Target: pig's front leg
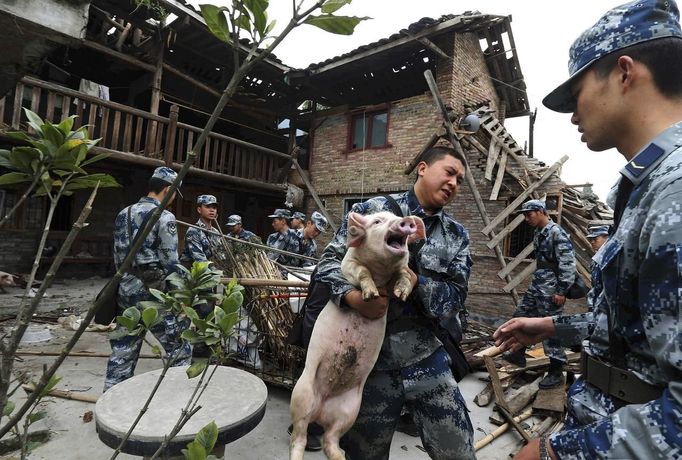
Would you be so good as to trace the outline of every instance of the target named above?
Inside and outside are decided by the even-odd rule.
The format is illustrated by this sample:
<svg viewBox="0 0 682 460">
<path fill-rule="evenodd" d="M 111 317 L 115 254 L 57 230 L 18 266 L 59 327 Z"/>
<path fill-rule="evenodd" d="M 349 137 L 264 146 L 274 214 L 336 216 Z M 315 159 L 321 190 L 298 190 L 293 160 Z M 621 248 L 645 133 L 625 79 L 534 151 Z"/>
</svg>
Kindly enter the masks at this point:
<svg viewBox="0 0 682 460">
<path fill-rule="evenodd" d="M 402 267 L 396 276 L 394 286 L 393 293 L 395 297 L 399 298 L 403 301 L 405 301 L 412 291 L 412 273 L 410 269 L 406 267 Z"/>
<path fill-rule="evenodd" d="M 356 286 L 359 285 L 364 300 L 370 300 L 379 297 L 379 293 L 375 283 L 369 270 L 365 266 L 350 260 L 346 260 L 344 266 L 342 266 L 342 270 L 347 280 Z M 353 282 L 353 277 L 357 282 Z"/>
</svg>

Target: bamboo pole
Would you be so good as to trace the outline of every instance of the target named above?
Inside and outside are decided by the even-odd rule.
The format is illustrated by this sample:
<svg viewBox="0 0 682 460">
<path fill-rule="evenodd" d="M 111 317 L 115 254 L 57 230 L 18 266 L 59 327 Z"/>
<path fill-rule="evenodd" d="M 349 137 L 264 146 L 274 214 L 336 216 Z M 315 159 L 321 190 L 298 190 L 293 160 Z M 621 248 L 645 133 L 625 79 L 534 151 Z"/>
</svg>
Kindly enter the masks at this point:
<svg viewBox="0 0 682 460">
<path fill-rule="evenodd" d="M 485 446 L 489 444 L 495 439 L 496 439 L 509 430 L 510 424 L 507 422 L 502 425 L 481 439 L 475 442 L 474 447 L 475 451 L 477 451 Z M 531 417 L 532 415 L 532 409 L 525 412 L 514 418 L 515 423 L 519 423 Z"/>
<path fill-rule="evenodd" d="M 19 350 L 14 354 L 18 355 L 39 356 L 60 356 L 60 352 L 35 351 L 27 350 Z M 88 357 L 107 358 L 111 357 L 109 353 L 83 352 L 69 352 L 68 356 L 75 357 Z M 140 354 L 138 358 L 149 359 L 159 359 L 161 356 L 150 354 Z"/>
<path fill-rule="evenodd" d="M 85 402 L 96 403 L 98 399 L 98 396 L 91 395 L 85 394 L 81 394 L 70 391 L 60 390 L 55 389 L 48 392 L 45 396 L 50 396 L 57 397 L 65 399 L 74 400 Z M 23 389 L 28 392 L 32 392 L 36 389 L 32 386 L 34 385 L 27 384 L 22 384 Z"/>
</svg>

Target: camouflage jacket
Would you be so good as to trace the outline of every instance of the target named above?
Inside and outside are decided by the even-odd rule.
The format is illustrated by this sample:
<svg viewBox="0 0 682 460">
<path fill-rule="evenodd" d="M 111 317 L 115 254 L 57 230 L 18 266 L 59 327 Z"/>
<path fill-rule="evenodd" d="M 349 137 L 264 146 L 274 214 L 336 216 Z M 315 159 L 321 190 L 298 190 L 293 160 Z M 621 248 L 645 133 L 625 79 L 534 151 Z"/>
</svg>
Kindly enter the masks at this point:
<svg viewBox="0 0 682 460">
<path fill-rule="evenodd" d="M 554 320 L 558 337 L 570 343 L 587 336 L 586 352 L 612 362 L 624 361 L 626 367 L 647 383 L 666 387 L 662 397 L 645 404 L 624 406 L 603 420 L 582 430 L 574 430 L 567 433 L 572 438 L 563 442 L 551 442 L 563 446 L 558 454 L 562 458 L 592 458 L 606 456 L 614 457 L 626 452 L 629 458 L 671 458 L 681 453 L 679 415 L 682 411 L 682 320 L 680 314 L 682 303 L 682 224 L 682 121 L 657 136 L 621 170 L 621 174 L 632 181 L 634 186 L 617 229 L 593 259 L 598 267 L 603 291 L 595 300 L 594 315 L 556 316 Z M 609 316 L 613 324 L 613 333 L 624 340 L 626 348 L 623 356 L 612 356 L 609 335 Z M 574 446 L 574 450 L 564 447 L 570 444 Z"/>
<path fill-rule="evenodd" d="M 152 230 L 147 236 L 140 249 L 136 254 L 133 264 L 133 270 L 140 267 L 153 266 L 158 268 L 167 274 L 177 270 L 178 258 L 177 249 L 178 243 L 176 217 L 168 210 L 163 210 L 159 220 L 155 224 Z M 115 226 L 113 234 L 114 244 L 114 261 L 117 269 L 127 255 L 134 236 L 139 230 L 147 214 L 160 205 L 158 200 L 148 197 L 142 197 L 138 202 L 120 211 L 115 220 Z M 119 294 L 128 293 L 143 288 L 142 282 L 130 273 L 125 273 L 119 287 Z M 131 208 L 131 220 L 130 225 L 133 235 L 129 235 L 128 216 L 128 208 Z"/>
<path fill-rule="evenodd" d="M 243 229 L 237 235 L 233 234 L 229 234 L 231 236 L 238 239 L 250 242 L 262 244 L 262 242 L 260 238 L 254 233 L 250 231 Z"/>
<path fill-rule="evenodd" d="M 301 238 L 301 254 L 305 256 L 316 258 L 317 256 L 317 242 L 313 239 L 309 239 Z M 310 260 L 301 259 L 302 265 L 307 266 L 316 264 Z"/>
<path fill-rule="evenodd" d="M 189 227 L 185 235 L 185 244 L 181 259 L 182 262 L 200 262 L 212 260 L 216 251 L 220 246 L 219 236 L 208 233 L 194 227 Z M 208 230 L 215 231 L 212 227 L 207 226 L 200 218 L 195 225 L 204 228 Z"/>
<path fill-rule="evenodd" d="M 469 251 L 469 235 L 465 228 L 442 210 L 430 216 L 425 214 L 412 189 L 407 192 L 394 196 L 404 215 L 415 215 L 423 219 L 429 237 L 422 246 L 416 245 L 410 248 L 410 267 L 419 277 L 418 285 L 405 303 L 393 298 L 389 305 L 387 331 L 378 360 L 375 367 L 380 370 L 397 369 L 416 363 L 432 354 L 441 344 L 424 320 L 438 321 L 450 330 L 457 329 L 460 333 L 472 262 Z M 346 293 L 355 288 L 346 281 L 341 272 L 340 265 L 346 251 L 347 215 L 334 238 L 324 250 L 319 263 L 317 279 L 330 285 L 332 292 L 332 300 L 338 304 Z M 384 197 L 377 197 L 353 206 L 352 211 L 363 215 L 392 210 Z"/>
<path fill-rule="evenodd" d="M 556 294 L 565 295 L 568 289 L 574 283 L 576 269 L 575 256 L 572 244 L 565 231 L 557 224 L 551 221 L 541 229 L 536 229 L 533 241 L 535 253 L 535 258 L 538 264 L 547 263 L 556 265 L 558 269 L 557 273 L 551 268 L 539 268 L 535 270 L 532 280 L 532 286 L 544 295 L 549 296 Z"/>
<path fill-rule="evenodd" d="M 292 229 L 289 229 L 285 232 L 276 232 L 269 235 L 267 239 L 267 246 L 274 248 L 279 249 L 298 254 L 300 254 L 300 239 L 296 231 Z M 268 258 L 284 265 L 291 266 L 300 266 L 300 258 L 274 252 L 268 252 Z"/>
</svg>

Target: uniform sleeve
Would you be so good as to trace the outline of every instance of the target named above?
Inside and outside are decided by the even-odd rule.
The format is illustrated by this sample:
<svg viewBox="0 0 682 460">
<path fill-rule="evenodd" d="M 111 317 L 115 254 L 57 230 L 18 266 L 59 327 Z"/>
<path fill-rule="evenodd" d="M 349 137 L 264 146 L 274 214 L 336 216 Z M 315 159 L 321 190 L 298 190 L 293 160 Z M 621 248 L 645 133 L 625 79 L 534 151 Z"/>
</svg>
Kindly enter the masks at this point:
<svg viewBox="0 0 682 460">
<path fill-rule="evenodd" d="M 186 254 L 192 262 L 194 261 L 203 262 L 208 260 L 204 252 L 202 241 L 202 235 L 200 230 L 191 228 L 187 232 L 185 238 L 185 245 L 184 254 Z"/>
<path fill-rule="evenodd" d="M 421 269 L 416 292 L 428 316 L 437 317 L 451 317 L 455 313 L 462 310 L 468 293 L 468 284 L 472 263 L 469 246 L 469 237 L 467 232 L 461 227 L 461 244 L 454 258 L 449 261 L 445 274 Z"/>
<path fill-rule="evenodd" d="M 642 228 L 653 229 L 639 267 L 638 279 L 639 307 L 645 334 L 658 369 L 669 381 L 661 397 L 643 405 L 627 405 L 616 411 L 609 417 L 583 428 L 555 434 L 550 440 L 559 458 L 672 458 L 682 449 L 682 432 L 679 421 L 682 410 L 682 328 L 680 322 L 682 299 L 679 290 L 682 285 L 682 227 L 679 223 L 679 217 L 682 206 L 682 191 L 667 194 L 661 191 L 648 212 L 648 217 Z"/>
<path fill-rule="evenodd" d="M 163 212 L 161 217 L 158 222 L 158 239 L 159 243 L 157 248 L 160 263 L 168 273 L 178 271 L 177 266 L 179 263 L 177 250 L 178 246 L 177 225 L 174 216 L 168 212 Z"/>
<path fill-rule="evenodd" d="M 576 267 L 575 256 L 573 246 L 566 233 L 562 231 L 558 231 L 552 235 L 554 242 L 554 247 L 555 255 L 558 265 L 557 283 L 556 294 L 564 296 L 575 280 Z"/>
<path fill-rule="evenodd" d="M 560 342 L 561 346 L 570 347 L 579 344 L 593 332 L 595 324 L 593 312 L 591 312 L 572 315 L 558 315 L 552 317 L 555 328 L 555 336 Z"/>
</svg>

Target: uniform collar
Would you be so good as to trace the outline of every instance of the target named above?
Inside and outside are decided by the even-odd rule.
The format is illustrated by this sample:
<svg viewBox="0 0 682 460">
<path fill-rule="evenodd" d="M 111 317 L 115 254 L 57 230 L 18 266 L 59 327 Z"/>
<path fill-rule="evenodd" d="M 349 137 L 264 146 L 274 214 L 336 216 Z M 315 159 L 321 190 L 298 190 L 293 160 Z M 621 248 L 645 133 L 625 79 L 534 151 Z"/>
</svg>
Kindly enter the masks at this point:
<svg viewBox="0 0 682 460">
<path fill-rule="evenodd" d="M 659 134 L 647 145 L 629 162 L 620 171 L 622 175 L 630 180 L 635 185 L 641 183 L 649 174 L 653 170 L 671 153 L 682 145 L 682 120 L 665 130 Z"/>
<path fill-rule="evenodd" d="M 143 196 L 139 201 L 139 203 L 151 203 L 157 206 L 161 205 L 160 204 L 160 201 L 154 198 L 147 196 Z"/>
<path fill-rule="evenodd" d="M 543 228 L 538 230 L 543 236 L 547 236 L 549 233 L 551 227 L 555 224 L 551 218 L 550 218 L 548 222 Z"/>
<path fill-rule="evenodd" d="M 423 208 L 419 202 L 414 191 L 413 186 L 407 193 L 407 202 L 410 214 L 423 218 L 439 217 L 437 218 L 442 221 L 443 217 L 443 209 L 441 208 L 437 211 L 429 215 L 425 212 Z"/>
<path fill-rule="evenodd" d="M 208 225 L 205 224 L 201 218 L 197 220 L 196 226 L 198 226 L 207 229 L 212 229 L 212 226 Z"/>
</svg>

